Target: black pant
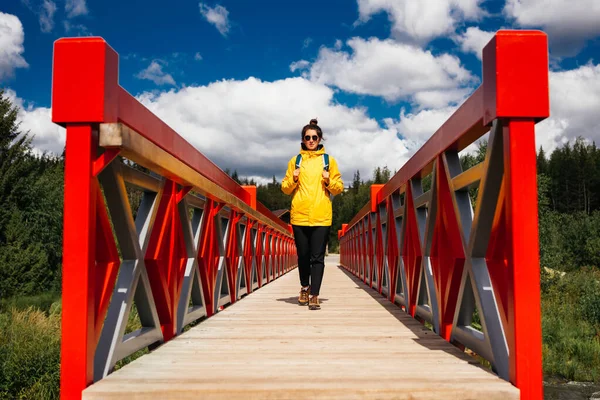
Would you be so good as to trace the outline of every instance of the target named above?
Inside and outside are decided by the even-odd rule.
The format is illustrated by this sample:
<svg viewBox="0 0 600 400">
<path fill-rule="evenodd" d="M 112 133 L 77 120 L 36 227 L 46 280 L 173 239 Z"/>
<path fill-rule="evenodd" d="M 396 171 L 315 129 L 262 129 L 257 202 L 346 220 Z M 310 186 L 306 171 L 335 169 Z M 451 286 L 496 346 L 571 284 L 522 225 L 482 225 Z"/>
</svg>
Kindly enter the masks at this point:
<svg viewBox="0 0 600 400">
<path fill-rule="evenodd" d="M 324 261 L 326 248 L 329 238 L 330 226 L 301 226 L 293 225 L 294 237 L 298 255 L 298 266 L 301 284 L 304 288 L 310 285 L 310 295 L 319 295 L 321 285 L 325 266 Z"/>
</svg>

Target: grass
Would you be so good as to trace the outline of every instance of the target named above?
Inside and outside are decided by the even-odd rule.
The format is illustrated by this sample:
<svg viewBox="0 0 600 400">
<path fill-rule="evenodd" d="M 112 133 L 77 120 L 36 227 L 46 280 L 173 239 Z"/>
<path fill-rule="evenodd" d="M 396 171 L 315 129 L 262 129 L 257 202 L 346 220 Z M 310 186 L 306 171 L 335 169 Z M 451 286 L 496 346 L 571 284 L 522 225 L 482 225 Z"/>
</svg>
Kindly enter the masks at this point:
<svg viewBox="0 0 600 400">
<path fill-rule="evenodd" d="M 31 307 L 38 309 L 44 312 L 48 312 L 53 304 L 60 300 L 60 293 L 48 292 L 33 296 L 28 296 L 14 297 L 0 300 L 0 313 L 8 311 L 12 309 L 21 310 L 25 310 Z"/>
<path fill-rule="evenodd" d="M 60 312 L 47 313 L 37 308 L 18 309 L 13 307 L 6 312 L 0 315 L 0 399 L 58 399 L 60 366 Z"/>
<path fill-rule="evenodd" d="M 17 399 L 50 400 L 59 398 L 60 373 L 61 307 L 60 297 L 53 293 L 48 293 L 38 296 L 24 297 L 3 300 L 0 304 L 0 400 Z M 136 307 L 133 305 L 125 332 L 131 332 L 141 327 Z M 114 370 L 124 367 L 123 366 L 149 352 L 147 348 L 139 351 L 118 362 Z"/>
<path fill-rule="evenodd" d="M 570 273 L 562 277 L 543 274 L 542 317 L 543 347 L 543 360 L 544 372 L 547 378 L 560 378 L 577 381 L 593 382 L 600 383 L 600 271 L 595 268 L 586 268 L 579 271 Z"/>
</svg>

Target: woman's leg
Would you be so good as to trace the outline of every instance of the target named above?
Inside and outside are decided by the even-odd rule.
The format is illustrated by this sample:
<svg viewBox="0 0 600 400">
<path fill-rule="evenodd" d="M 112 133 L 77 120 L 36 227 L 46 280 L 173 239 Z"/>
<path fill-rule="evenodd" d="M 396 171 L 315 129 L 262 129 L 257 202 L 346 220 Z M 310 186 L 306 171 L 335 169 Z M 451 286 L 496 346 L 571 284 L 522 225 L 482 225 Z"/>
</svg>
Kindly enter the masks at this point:
<svg viewBox="0 0 600 400">
<path fill-rule="evenodd" d="M 311 275 L 311 287 L 310 294 L 314 297 L 319 295 L 324 272 L 324 261 L 326 248 L 329 238 L 330 226 L 316 226 L 314 229 L 310 238 L 310 253 Z"/>
<path fill-rule="evenodd" d="M 310 263 L 310 254 L 309 231 L 310 227 L 293 225 L 294 238 L 297 250 L 298 258 L 298 267 L 301 286 L 305 288 L 310 285 L 311 268 Z"/>
</svg>

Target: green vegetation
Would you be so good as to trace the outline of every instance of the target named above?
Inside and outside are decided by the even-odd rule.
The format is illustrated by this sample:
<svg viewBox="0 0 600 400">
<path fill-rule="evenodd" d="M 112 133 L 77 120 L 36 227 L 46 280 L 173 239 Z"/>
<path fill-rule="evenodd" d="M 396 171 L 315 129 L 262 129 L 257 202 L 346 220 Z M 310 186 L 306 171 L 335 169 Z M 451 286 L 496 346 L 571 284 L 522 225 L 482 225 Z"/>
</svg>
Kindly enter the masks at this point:
<svg viewBox="0 0 600 400">
<path fill-rule="evenodd" d="M 56 292 L 60 290 L 60 278 L 62 251 L 62 221 L 63 159 L 44 155 L 34 155 L 31 150 L 31 136 L 20 132 L 17 117 L 17 110 L 0 90 L 0 280 L 0 298 L 35 295 L 48 291 Z"/>
<path fill-rule="evenodd" d="M 47 313 L 39 309 L 32 307 L 22 310 L 13 307 L 0 314 L 0 399 L 58 399 L 60 370 L 60 307 L 56 306 Z"/>
<path fill-rule="evenodd" d="M 62 247 L 63 158 L 32 153 L 30 134 L 20 132 L 15 108 L 0 90 L 0 399 L 52 399 L 58 397 L 60 351 L 60 294 Z M 555 150 L 548 159 L 541 148 L 538 157 L 539 218 L 540 236 L 540 261 L 542 268 L 542 309 L 544 370 L 547 375 L 567 379 L 600 382 L 600 227 L 600 150 L 581 139 L 572 146 L 567 145 Z M 338 249 L 337 230 L 370 201 L 370 184 L 387 182 L 393 174 L 387 167 L 376 169 L 368 180 L 364 181 L 358 170 L 351 179 L 345 176 L 347 190 L 333 200 L 334 218 L 330 243 L 332 253 Z M 258 199 L 272 210 L 289 208 L 290 198 L 281 192 L 279 182 L 274 178 L 268 185 L 258 185 Z M 484 141 L 475 153 L 461 158 L 464 169 L 470 167 L 484 159 L 486 145 Z M 139 321 L 133 308 L 127 331 L 139 328 Z M 141 193 L 130 189 L 128 194 L 136 211 Z M 149 350 L 143 350 L 116 364 L 117 369 Z M 244 184 L 255 183 L 238 176 L 234 170 L 233 178 Z M 422 181 L 426 189 L 432 184 L 429 176 Z M 473 199 L 478 195 L 475 189 L 470 192 Z"/>
<path fill-rule="evenodd" d="M 570 380 L 600 382 L 600 271 L 596 268 L 583 268 L 560 277 L 557 273 L 553 277 L 545 272 L 543 276 L 542 312 L 543 343 L 543 361 L 545 374 Z"/>
<path fill-rule="evenodd" d="M 540 253 L 542 296 L 543 360 L 546 376 L 571 380 L 600 382 L 600 152 L 595 145 L 580 139 L 572 146 L 566 145 L 552 153 L 548 160 L 543 150 L 538 153 L 538 174 Z"/>
</svg>

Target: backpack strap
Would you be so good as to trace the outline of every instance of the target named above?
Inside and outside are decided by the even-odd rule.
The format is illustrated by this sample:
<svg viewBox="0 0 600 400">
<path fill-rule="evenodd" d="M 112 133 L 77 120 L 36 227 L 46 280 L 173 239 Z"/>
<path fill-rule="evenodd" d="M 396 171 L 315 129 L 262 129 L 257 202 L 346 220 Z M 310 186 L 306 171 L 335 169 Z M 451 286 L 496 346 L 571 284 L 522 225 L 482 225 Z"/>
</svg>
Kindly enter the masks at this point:
<svg viewBox="0 0 600 400">
<path fill-rule="evenodd" d="M 327 171 L 329 171 L 329 155 L 326 153 L 324 153 L 323 156 L 323 169 Z"/>
<path fill-rule="evenodd" d="M 329 155 L 326 153 L 324 153 L 323 156 L 323 169 L 327 171 L 329 170 Z M 300 168 L 302 162 L 302 158 L 301 154 L 299 154 L 296 156 L 295 167 L 296 169 Z"/>
<path fill-rule="evenodd" d="M 302 158 L 301 154 L 298 154 L 296 158 L 295 165 L 295 167 L 296 169 L 300 168 L 302 162 Z"/>
</svg>

